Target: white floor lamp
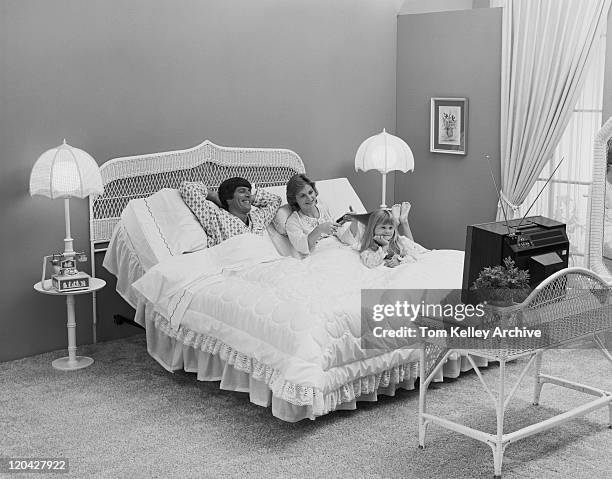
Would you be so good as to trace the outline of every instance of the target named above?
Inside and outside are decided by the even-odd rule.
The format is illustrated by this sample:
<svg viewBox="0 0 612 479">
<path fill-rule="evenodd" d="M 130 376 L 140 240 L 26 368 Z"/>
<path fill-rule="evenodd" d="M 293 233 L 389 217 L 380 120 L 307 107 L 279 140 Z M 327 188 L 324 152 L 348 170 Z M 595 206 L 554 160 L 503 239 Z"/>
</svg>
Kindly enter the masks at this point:
<svg viewBox="0 0 612 479">
<path fill-rule="evenodd" d="M 355 167 L 356 171 L 360 171 L 378 170 L 382 176 L 382 193 L 381 208 L 386 208 L 386 176 L 389 171 L 401 171 L 405 173 L 414 170 L 414 156 L 409 146 L 400 138 L 387 133 L 384 128 L 381 133 L 370 137 L 363 142 L 358 149 L 355 159 Z"/>
<path fill-rule="evenodd" d="M 88 275 L 76 272 L 76 254 L 73 245 L 73 239 L 71 235 L 69 198 L 83 198 L 104 192 L 100 170 L 94 159 L 86 152 L 68 145 L 64 139 L 63 144 L 57 147 L 46 151 L 38 158 L 31 171 L 29 189 L 32 196 L 39 195 L 54 199 L 64 199 L 65 238 L 63 255 L 60 255 L 71 277 L 77 278 L 79 274 L 85 277 L 80 285 L 73 282 L 74 288 L 84 286 L 89 291 L 95 291 L 90 285 Z M 93 362 L 91 358 L 76 356 L 76 326 L 73 295 L 79 291 L 61 290 L 56 294 L 65 294 L 67 303 L 68 329 L 68 357 L 56 360 L 53 364 L 56 368 L 66 370 L 80 369 L 89 365 Z M 51 293 L 54 289 L 46 285 L 43 272 L 43 279 L 40 284 L 41 292 Z"/>
</svg>

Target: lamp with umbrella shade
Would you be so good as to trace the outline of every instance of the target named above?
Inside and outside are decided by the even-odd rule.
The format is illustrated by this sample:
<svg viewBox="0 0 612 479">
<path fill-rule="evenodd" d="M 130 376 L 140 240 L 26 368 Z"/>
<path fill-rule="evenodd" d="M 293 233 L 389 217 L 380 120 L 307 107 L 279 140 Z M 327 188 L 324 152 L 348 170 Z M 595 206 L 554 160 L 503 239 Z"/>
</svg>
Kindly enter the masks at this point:
<svg viewBox="0 0 612 479">
<path fill-rule="evenodd" d="M 42 280 L 33 286 L 35 290 L 45 294 L 66 296 L 68 340 L 68 357 L 56 359 L 52 364 L 54 368 L 62 370 L 74 370 L 86 367 L 94 363 L 92 358 L 77 355 L 76 336 L 75 302 L 74 295 L 89 293 L 94 294 L 94 310 L 95 308 L 95 292 L 106 284 L 103 280 L 89 277 L 86 273 L 77 271 L 76 261 L 87 261 L 87 256 L 74 250 L 70 224 L 70 198 L 85 198 L 91 195 L 98 195 L 104 192 L 100 170 L 94 159 L 86 152 L 68 145 L 65 140 L 62 145 L 44 152 L 35 163 L 31 171 L 29 189 L 32 196 L 39 195 L 54 199 L 63 199 L 65 227 L 64 252 L 45 256 L 43 260 Z M 49 260 L 53 264 L 54 272 L 50 280 L 46 279 L 46 267 Z M 95 341 L 95 317 L 94 319 L 94 343 Z"/>
<path fill-rule="evenodd" d="M 376 170 L 380 172 L 382 176 L 382 193 L 381 208 L 386 208 L 386 176 L 389 171 L 401 171 L 405 173 L 414 170 L 414 156 L 409 146 L 400 138 L 388 133 L 384 128 L 381 133 L 367 138 L 358 148 L 355 159 L 355 167 L 356 171 L 363 171 Z"/>
<path fill-rule="evenodd" d="M 29 188 L 31 196 L 38 195 L 54 199 L 64 199 L 65 235 L 63 258 L 75 260 L 75 254 L 70 226 L 70 210 L 69 201 L 71 197 L 78 198 L 85 198 L 93 194 L 97 195 L 103 193 L 102 180 L 98 165 L 92 157 L 84 151 L 68 145 L 64 139 L 63 144 L 55 148 L 46 151 L 38 158 L 31 171 Z"/>
</svg>

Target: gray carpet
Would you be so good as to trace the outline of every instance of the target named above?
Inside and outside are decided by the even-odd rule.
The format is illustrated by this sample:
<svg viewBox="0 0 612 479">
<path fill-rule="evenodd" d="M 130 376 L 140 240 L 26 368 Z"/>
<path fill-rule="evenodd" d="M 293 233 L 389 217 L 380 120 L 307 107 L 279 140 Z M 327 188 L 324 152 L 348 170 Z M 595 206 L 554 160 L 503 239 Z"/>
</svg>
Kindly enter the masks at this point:
<svg viewBox="0 0 612 479">
<path fill-rule="evenodd" d="M 143 335 L 79 348 L 79 353 L 95 357 L 95 364 L 84 370 L 72 372 L 55 371 L 50 361 L 66 354 L 60 351 L 0 364 L 0 457 L 68 457 L 71 473 L 51 476 L 83 478 L 167 477 L 188 478 L 259 477 L 326 478 L 492 478 L 492 455 L 489 446 L 433 425 L 429 429 L 426 450 L 417 450 L 417 391 L 402 391 L 392 398 L 382 397 L 378 403 L 361 403 L 357 411 L 339 411 L 315 420 L 289 424 L 273 418 L 270 410 L 251 404 L 246 394 L 218 390 L 218 383 L 199 383 L 191 373 L 168 373 L 147 355 Z M 587 478 L 610 477 L 612 469 L 612 431 L 607 427 L 608 412 L 603 409 L 507 447 L 504 462 L 504 478 Z M 494 414 L 474 372 L 433 387 L 429 395 L 430 411 L 441 412 L 474 427 L 495 431 Z M 545 385 L 540 407 L 531 406 L 531 380 L 526 379 L 507 413 L 508 430 L 551 416 L 584 401 L 584 395 Z M 597 350 L 552 351 L 544 359 L 544 368 L 612 390 L 612 369 Z M 490 382 L 497 377 L 498 367 L 490 367 L 483 373 Z M 511 374 L 517 375 L 517 364 L 509 367 Z M 34 477 L 10 473 L 10 477 Z"/>
</svg>

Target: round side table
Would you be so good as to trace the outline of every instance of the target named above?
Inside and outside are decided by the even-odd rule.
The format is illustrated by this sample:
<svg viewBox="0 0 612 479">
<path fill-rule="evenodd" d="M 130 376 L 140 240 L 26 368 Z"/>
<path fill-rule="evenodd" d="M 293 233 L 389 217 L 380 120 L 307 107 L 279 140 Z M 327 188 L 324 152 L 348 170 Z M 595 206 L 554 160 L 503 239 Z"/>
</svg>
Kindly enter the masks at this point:
<svg viewBox="0 0 612 479">
<path fill-rule="evenodd" d="M 34 289 L 38 292 L 45 294 L 56 296 L 66 296 L 67 312 L 68 348 L 68 356 L 54 360 L 51 365 L 58 370 L 75 370 L 84 368 L 90 366 L 94 361 L 91 357 L 77 356 L 76 335 L 75 300 L 74 296 L 82 294 L 92 293 L 99 290 L 105 286 L 106 282 L 101 279 L 91 277 L 89 288 L 84 290 L 60 292 L 51 287 L 51 280 L 45 280 L 45 289 L 41 281 L 34 285 Z"/>
</svg>

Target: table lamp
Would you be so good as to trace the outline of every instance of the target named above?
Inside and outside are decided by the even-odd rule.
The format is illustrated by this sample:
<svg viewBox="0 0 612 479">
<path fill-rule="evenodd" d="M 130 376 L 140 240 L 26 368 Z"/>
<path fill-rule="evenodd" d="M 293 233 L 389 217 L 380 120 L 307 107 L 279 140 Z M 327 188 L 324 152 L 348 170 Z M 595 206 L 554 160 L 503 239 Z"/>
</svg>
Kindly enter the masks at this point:
<svg viewBox="0 0 612 479">
<path fill-rule="evenodd" d="M 386 208 L 386 176 L 389 171 L 401 171 L 405 173 L 414 170 L 414 159 L 413 154 L 409 146 L 400 138 L 387 133 L 384 128 L 381 133 L 370 137 L 361 144 L 357 151 L 355 159 L 355 167 L 356 171 L 378 170 L 382 176 L 382 195 L 381 208 Z"/>
<path fill-rule="evenodd" d="M 69 201 L 70 197 L 83 198 L 93 194 L 102 194 L 104 190 L 98 165 L 92 157 L 84 151 L 68 145 L 64 139 L 63 144 L 57 147 L 46 151 L 38 158 L 31 171 L 29 188 L 31 196 L 40 195 L 53 199 L 64 198 L 65 227 L 66 235 L 64 241 L 64 250 L 63 254 L 52 255 L 57 274 L 53 277 L 53 287 L 60 291 L 83 289 L 88 288 L 88 275 L 80 282 L 75 275 L 76 271 L 75 264 L 77 259 L 87 258 L 83 253 L 76 253 L 73 248 L 73 238 L 71 238 Z M 47 290 L 44 274 L 46 260 L 43 260 L 43 287 Z M 57 278 L 69 278 L 65 282 Z M 57 270 L 61 261 L 61 272 Z"/>
</svg>

